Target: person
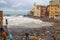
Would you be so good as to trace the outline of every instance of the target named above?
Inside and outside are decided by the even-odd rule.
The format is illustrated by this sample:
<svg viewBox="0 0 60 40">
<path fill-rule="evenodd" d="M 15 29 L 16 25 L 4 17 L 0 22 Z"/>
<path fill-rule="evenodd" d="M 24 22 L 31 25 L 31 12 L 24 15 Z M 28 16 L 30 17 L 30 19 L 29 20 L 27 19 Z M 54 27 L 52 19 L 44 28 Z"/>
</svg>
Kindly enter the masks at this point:
<svg viewBox="0 0 60 40">
<path fill-rule="evenodd" d="M 27 33 L 25 33 L 26 37 L 26 40 L 28 40 L 29 36 L 29 34 Z"/>
<path fill-rule="evenodd" d="M 41 40 L 41 38 L 38 39 Z"/>
<path fill-rule="evenodd" d="M 6 40 L 7 37 L 6 32 L 2 32 L 2 36 L 3 40 Z"/>
<path fill-rule="evenodd" d="M 53 39 L 56 40 L 55 36 L 52 36 Z"/>
<path fill-rule="evenodd" d="M 6 33 L 3 28 L 3 26 L 0 26 L 0 35 L 3 40 L 6 40 Z"/>
<path fill-rule="evenodd" d="M 3 36 L 1 35 L 2 33 L 2 27 L 0 25 L 0 38 Z"/>
<path fill-rule="evenodd" d="M 8 39 L 13 40 L 11 39 L 16 38 L 10 33 L 9 32 Z"/>
<path fill-rule="evenodd" d="M 6 25 L 8 25 L 8 20 L 6 18 Z"/>
</svg>

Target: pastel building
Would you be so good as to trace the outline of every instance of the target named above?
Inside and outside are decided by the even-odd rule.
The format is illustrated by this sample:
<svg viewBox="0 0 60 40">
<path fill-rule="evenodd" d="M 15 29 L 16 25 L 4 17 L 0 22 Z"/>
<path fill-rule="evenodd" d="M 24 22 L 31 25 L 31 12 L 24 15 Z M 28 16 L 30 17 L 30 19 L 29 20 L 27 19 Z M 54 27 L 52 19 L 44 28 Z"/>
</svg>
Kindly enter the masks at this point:
<svg viewBox="0 0 60 40">
<path fill-rule="evenodd" d="M 45 17 L 46 11 L 46 6 L 38 5 L 37 6 L 35 2 L 34 5 L 34 9 L 33 7 L 32 11 L 34 14 L 34 16 L 39 17 Z"/>
<path fill-rule="evenodd" d="M 49 18 L 59 19 L 60 17 L 59 9 L 60 11 L 60 9 L 58 4 L 53 4 L 54 1 L 50 1 L 50 6 L 49 4 L 47 10 L 49 13 Z"/>
</svg>

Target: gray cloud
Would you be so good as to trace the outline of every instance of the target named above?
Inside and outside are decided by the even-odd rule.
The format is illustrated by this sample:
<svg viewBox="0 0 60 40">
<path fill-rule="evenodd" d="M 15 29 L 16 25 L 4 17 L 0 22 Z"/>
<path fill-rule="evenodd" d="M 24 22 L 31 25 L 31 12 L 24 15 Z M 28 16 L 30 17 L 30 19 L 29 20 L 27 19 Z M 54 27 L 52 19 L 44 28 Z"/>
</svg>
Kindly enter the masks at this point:
<svg viewBox="0 0 60 40">
<path fill-rule="evenodd" d="M 32 9 L 34 5 L 33 5 L 35 1 L 37 4 L 44 5 L 48 5 L 49 4 L 49 0 L 1 0 L 0 3 L 0 7 L 1 9 L 6 10 L 31 10 Z M 3 8 L 4 8 L 5 9 L 3 9 Z"/>
</svg>

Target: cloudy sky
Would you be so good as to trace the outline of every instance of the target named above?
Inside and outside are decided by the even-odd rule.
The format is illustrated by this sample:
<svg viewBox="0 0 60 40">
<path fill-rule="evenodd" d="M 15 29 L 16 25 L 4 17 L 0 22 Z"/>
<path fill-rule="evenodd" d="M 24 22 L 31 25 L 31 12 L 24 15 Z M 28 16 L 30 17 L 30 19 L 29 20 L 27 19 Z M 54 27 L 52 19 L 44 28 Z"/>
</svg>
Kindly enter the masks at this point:
<svg viewBox="0 0 60 40">
<path fill-rule="evenodd" d="M 34 6 L 34 2 L 35 2 L 40 5 L 48 5 L 50 0 L 0 0 L 0 10 L 1 10 L 5 11 L 2 13 L 7 14 L 25 14 L 29 13 L 29 12 L 33 7 Z"/>
</svg>

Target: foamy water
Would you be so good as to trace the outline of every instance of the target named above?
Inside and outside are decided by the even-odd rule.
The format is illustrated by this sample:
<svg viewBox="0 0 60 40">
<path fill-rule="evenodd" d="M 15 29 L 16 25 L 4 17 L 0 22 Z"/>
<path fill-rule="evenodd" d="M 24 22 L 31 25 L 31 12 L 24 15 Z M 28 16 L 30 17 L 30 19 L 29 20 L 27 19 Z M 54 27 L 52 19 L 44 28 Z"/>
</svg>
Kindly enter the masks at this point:
<svg viewBox="0 0 60 40">
<path fill-rule="evenodd" d="M 4 15 L 3 20 L 4 18 L 3 23 L 4 21 L 3 25 L 7 25 L 4 23 L 6 23 L 5 19 L 8 19 L 8 27 L 10 27 L 15 26 L 13 27 L 18 26 L 23 28 L 27 27 L 28 28 L 35 28 L 44 26 L 52 26 L 52 23 L 46 22 L 41 21 L 43 20 L 31 18 L 27 17 L 19 16 L 5 16 Z M 48 24 L 49 25 L 47 25 L 47 24 Z"/>
</svg>

